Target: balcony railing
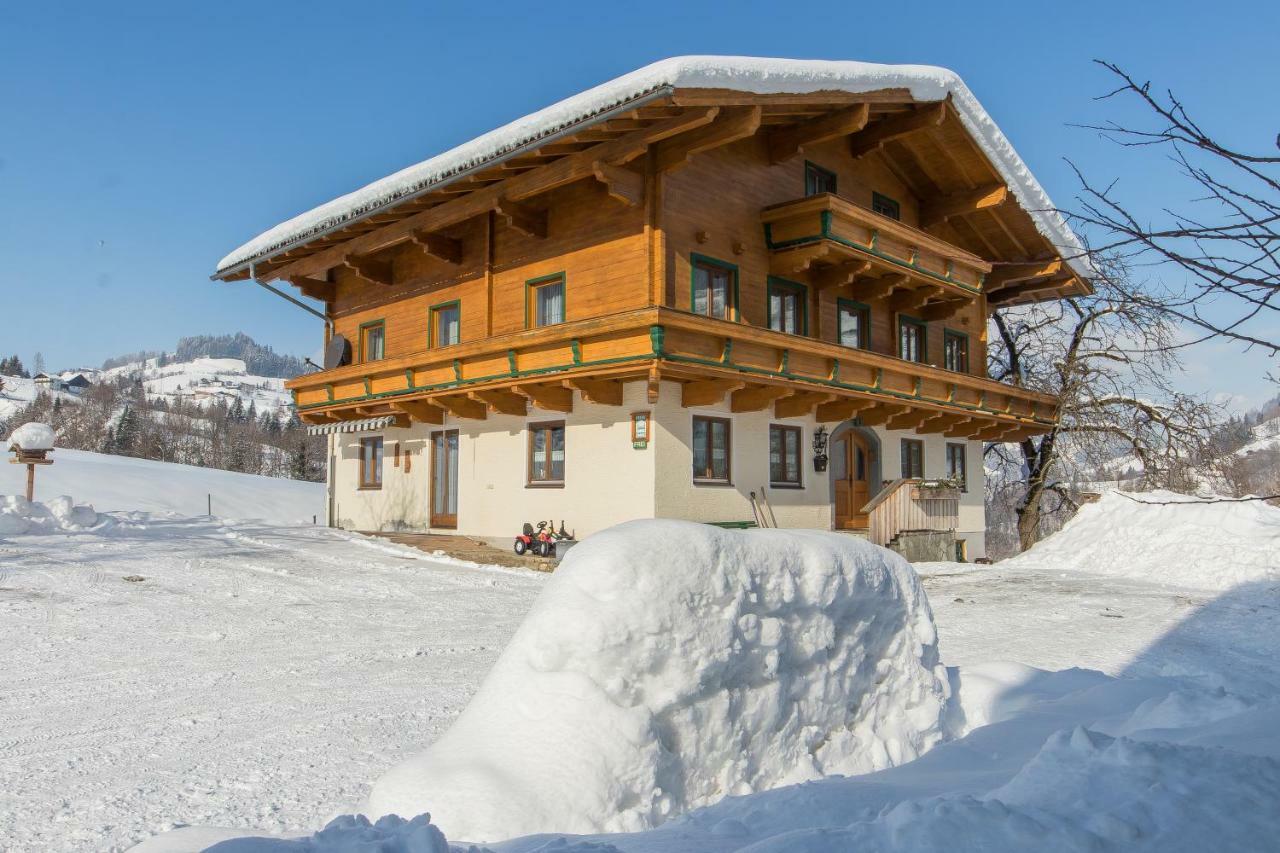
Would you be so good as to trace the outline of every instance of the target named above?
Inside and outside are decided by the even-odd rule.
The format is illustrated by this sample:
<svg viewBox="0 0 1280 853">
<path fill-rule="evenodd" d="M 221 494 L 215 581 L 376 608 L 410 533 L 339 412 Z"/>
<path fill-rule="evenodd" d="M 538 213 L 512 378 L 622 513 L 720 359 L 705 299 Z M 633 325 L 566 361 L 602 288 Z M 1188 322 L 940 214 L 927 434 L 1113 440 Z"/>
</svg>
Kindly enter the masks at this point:
<svg viewBox="0 0 1280 853">
<path fill-rule="evenodd" d="M 902 273 L 913 285 L 937 288 L 942 295 L 975 298 L 981 291 L 983 279 L 992 266 L 981 258 L 923 231 L 831 194 L 821 194 L 767 207 L 761 213 L 768 247 L 785 268 L 799 269 L 815 262 L 830 264 L 856 259 L 865 261 L 880 274 Z"/>
<path fill-rule="evenodd" d="M 902 478 L 894 481 L 881 490 L 862 510 L 868 515 L 869 524 L 868 538 L 875 544 L 887 547 L 900 533 L 912 531 L 954 531 L 958 526 L 959 502 L 960 493 L 958 488 L 944 483 L 931 484 L 921 479 Z"/>
</svg>

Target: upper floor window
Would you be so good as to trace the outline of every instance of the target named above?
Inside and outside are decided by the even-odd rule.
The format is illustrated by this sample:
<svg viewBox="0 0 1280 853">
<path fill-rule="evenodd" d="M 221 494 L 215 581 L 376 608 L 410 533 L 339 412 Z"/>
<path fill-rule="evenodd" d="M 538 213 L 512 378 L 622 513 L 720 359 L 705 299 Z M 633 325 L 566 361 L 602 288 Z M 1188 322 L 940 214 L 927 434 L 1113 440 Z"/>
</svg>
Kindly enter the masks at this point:
<svg viewBox="0 0 1280 853">
<path fill-rule="evenodd" d="M 730 420 L 722 418 L 695 416 L 692 422 L 693 429 L 692 444 L 693 478 L 695 482 L 712 483 L 730 483 L 730 451 L 731 445 Z"/>
<path fill-rule="evenodd" d="M 460 302 L 456 300 L 435 306 L 430 309 L 430 345 L 434 347 L 445 347 L 460 343 Z"/>
<path fill-rule="evenodd" d="M 359 489 L 380 489 L 382 485 L 382 473 L 384 450 L 383 437 L 362 438 L 359 444 L 360 458 Z"/>
<path fill-rule="evenodd" d="M 969 372 L 968 335 L 950 330 L 944 330 L 944 369 L 960 372 Z"/>
<path fill-rule="evenodd" d="M 807 334 L 806 298 L 808 289 L 803 285 L 770 277 L 767 284 L 768 309 L 768 325 L 770 329 L 796 335 Z"/>
<path fill-rule="evenodd" d="M 809 162 L 805 162 L 805 195 L 810 196 L 827 193 L 835 194 L 837 190 L 837 178 L 835 173 Z"/>
<path fill-rule="evenodd" d="M 955 443 L 947 442 L 946 447 L 946 454 L 947 474 L 948 478 L 959 483 L 962 492 L 967 492 L 967 472 L 966 445 L 962 443 Z"/>
<path fill-rule="evenodd" d="M 380 360 L 385 357 L 385 321 L 379 320 L 360 325 L 359 333 L 359 361 L 364 362 Z"/>
<path fill-rule="evenodd" d="M 926 344 L 926 326 L 922 321 L 902 315 L 899 316 L 899 357 L 905 360 L 924 363 L 927 359 Z"/>
<path fill-rule="evenodd" d="M 921 440 L 903 438 L 901 442 L 901 461 L 902 477 L 920 479 L 924 478 L 923 444 Z"/>
<path fill-rule="evenodd" d="M 872 192 L 872 210 L 877 213 L 896 220 L 901 220 L 901 212 L 899 202 L 889 197 L 877 192 Z"/>
<path fill-rule="evenodd" d="M 838 342 L 843 346 L 867 349 L 870 345 L 870 311 L 867 305 L 851 300 L 839 299 L 837 303 L 838 315 Z"/>
<path fill-rule="evenodd" d="M 528 428 L 529 436 L 528 484 L 532 486 L 562 486 L 564 482 L 565 462 L 565 426 L 563 421 L 530 424 Z"/>
<path fill-rule="evenodd" d="M 731 319 L 736 312 L 737 268 L 732 265 L 726 264 L 700 256 L 694 256 L 692 260 L 692 282 L 691 307 L 693 312 L 720 319 Z"/>
<path fill-rule="evenodd" d="M 779 487 L 801 487 L 801 428 L 796 426 L 770 425 L 769 432 L 769 465 L 771 485 Z"/>
<path fill-rule="evenodd" d="M 566 319 L 565 304 L 565 279 L 563 274 L 556 275 L 530 281 L 528 285 L 527 326 L 535 328 L 563 323 Z"/>
</svg>

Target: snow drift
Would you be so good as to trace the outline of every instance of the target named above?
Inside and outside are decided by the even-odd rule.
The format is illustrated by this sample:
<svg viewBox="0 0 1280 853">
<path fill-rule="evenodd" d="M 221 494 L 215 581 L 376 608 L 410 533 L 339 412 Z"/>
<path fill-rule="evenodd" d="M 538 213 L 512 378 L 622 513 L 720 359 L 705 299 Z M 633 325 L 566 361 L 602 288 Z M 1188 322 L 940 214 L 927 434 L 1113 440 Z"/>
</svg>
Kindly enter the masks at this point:
<svg viewBox="0 0 1280 853">
<path fill-rule="evenodd" d="M 734 532 L 682 521 L 636 521 L 597 534 L 571 550 L 467 708 L 448 732 L 427 751 L 400 764 L 376 783 L 367 806 L 369 815 L 430 813 L 452 838 L 484 841 L 542 832 L 616 832 L 648 829 L 675 815 L 722 799 L 833 774 L 860 774 L 912 760 L 941 740 L 949 687 L 938 653 L 931 612 L 910 566 L 895 554 L 842 534 L 773 530 Z"/>
<path fill-rule="evenodd" d="M 101 518 L 92 506 L 76 504 L 72 498 L 64 495 L 44 503 L 27 501 L 24 497 L 13 495 L 0 495 L 0 536 L 9 535 L 87 531 L 98 526 Z"/>
<path fill-rule="evenodd" d="M 1197 498 L 1166 491 L 1152 491 L 1131 496 L 1118 492 L 1105 493 L 1099 502 L 1085 505 L 1060 531 L 1019 556 L 1002 562 L 1002 566 L 1042 567 L 1140 579 L 1145 581 L 1221 591 L 1253 581 L 1280 581 L 1280 510 L 1260 501 L 1199 503 Z"/>
</svg>

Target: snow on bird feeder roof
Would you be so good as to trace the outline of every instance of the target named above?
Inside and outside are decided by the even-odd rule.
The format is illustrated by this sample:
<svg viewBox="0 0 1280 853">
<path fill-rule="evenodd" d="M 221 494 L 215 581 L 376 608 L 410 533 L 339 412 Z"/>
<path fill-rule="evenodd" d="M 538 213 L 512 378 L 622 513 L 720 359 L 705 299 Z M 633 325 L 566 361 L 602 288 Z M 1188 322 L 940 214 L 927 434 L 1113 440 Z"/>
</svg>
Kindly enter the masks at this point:
<svg viewBox="0 0 1280 853">
<path fill-rule="evenodd" d="M 33 452 L 46 452 L 54 449 L 56 434 L 52 427 L 46 424 L 37 422 L 29 422 L 15 429 L 8 438 L 7 443 L 10 450 L 16 450 L 28 453 Z"/>
</svg>

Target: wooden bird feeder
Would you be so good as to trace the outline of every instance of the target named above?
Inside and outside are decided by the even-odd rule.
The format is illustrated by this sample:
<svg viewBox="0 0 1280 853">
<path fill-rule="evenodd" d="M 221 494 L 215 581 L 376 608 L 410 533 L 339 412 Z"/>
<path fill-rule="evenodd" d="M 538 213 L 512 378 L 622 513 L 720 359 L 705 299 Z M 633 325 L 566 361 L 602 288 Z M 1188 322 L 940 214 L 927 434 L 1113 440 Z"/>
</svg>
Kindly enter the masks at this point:
<svg viewBox="0 0 1280 853">
<path fill-rule="evenodd" d="M 53 464 L 54 460 L 47 456 L 53 451 L 53 447 L 44 447 L 28 449 L 22 447 L 19 443 L 21 430 L 18 430 L 11 441 L 10 450 L 13 454 L 9 461 L 12 464 L 27 465 L 26 498 L 29 502 L 34 500 L 34 483 L 36 466 Z"/>
</svg>

